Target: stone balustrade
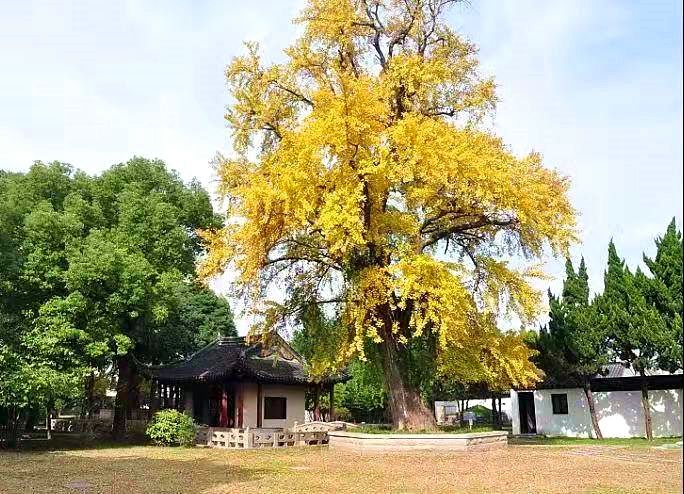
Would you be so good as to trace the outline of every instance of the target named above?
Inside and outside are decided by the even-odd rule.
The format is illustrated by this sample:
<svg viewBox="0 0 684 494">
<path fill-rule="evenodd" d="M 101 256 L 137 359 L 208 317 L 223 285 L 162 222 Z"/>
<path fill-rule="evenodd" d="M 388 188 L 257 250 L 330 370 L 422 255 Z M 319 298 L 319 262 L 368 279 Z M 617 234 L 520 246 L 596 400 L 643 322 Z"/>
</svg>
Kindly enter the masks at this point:
<svg viewBox="0 0 684 494">
<path fill-rule="evenodd" d="M 254 428 L 247 428 L 241 429 L 235 428 L 201 427 L 196 434 L 196 444 L 210 447 L 236 449 L 277 448 L 299 446 L 320 445 L 329 443 L 327 431 L 299 431 L 276 429 Z"/>
</svg>

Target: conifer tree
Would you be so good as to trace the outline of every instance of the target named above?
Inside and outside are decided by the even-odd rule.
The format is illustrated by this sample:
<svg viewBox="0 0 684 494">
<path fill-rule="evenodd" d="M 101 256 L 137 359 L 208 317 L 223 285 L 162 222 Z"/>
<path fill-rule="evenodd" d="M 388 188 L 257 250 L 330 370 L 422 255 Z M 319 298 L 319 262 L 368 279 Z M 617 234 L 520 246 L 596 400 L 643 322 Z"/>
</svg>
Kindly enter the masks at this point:
<svg viewBox="0 0 684 494">
<path fill-rule="evenodd" d="M 668 330 L 664 320 L 655 307 L 648 302 L 644 294 L 648 280 L 639 268 L 633 275 L 618 254 L 612 239 L 609 245 L 608 266 L 604 276 L 604 292 L 597 300 L 598 317 L 599 324 L 608 334 L 612 350 L 621 361 L 630 366 L 642 377 L 641 391 L 646 435 L 648 439 L 652 439 L 652 424 L 648 389 L 646 377 L 648 371 L 657 367 L 663 350 L 667 345 Z"/>
<path fill-rule="evenodd" d="M 587 399 L 594 433 L 597 438 L 602 438 L 595 407 L 590 378 L 601 372 L 608 360 L 607 345 L 608 341 L 606 331 L 595 324 L 594 308 L 589 300 L 588 275 L 583 257 L 576 273 L 570 259 L 566 259 L 566 278 L 563 284 L 562 297 L 556 297 L 549 291 L 550 318 L 547 330 L 543 330 L 537 340 L 540 353 L 540 365 L 550 375 L 561 381 L 572 380 L 581 385 Z"/>
<path fill-rule="evenodd" d="M 659 367 L 664 370 L 674 372 L 682 368 L 682 313 L 683 309 L 682 296 L 682 256 L 683 248 L 681 231 L 677 230 L 675 221 L 673 217 L 664 235 L 654 241 L 657 247 L 656 256 L 652 259 L 644 255 L 643 260 L 653 276 L 643 281 L 644 294 L 648 302 L 654 306 L 660 315 L 667 330 L 667 334 L 659 356 Z"/>
</svg>

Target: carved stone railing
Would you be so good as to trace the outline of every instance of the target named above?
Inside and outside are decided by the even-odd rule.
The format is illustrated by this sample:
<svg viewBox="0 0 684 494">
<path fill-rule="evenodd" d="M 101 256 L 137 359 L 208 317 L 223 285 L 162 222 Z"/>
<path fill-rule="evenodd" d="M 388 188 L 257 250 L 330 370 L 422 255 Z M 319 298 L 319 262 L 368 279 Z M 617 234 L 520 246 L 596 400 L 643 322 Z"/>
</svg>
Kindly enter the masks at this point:
<svg viewBox="0 0 684 494">
<path fill-rule="evenodd" d="M 335 430 L 345 430 L 356 427 L 356 425 L 341 421 L 326 422 L 320 421 L 314 421 L 310 422 L 306 422 L 301 424 L 295 422 L 291 430 L 295 432 L 327 432 Z"/>
<path fill-rule="evenodd" d="M 288 431 L 280 429 L 249 429 L 204 427 L 197 430 L 195 444 L 218 448 L 241 449 L 268 448 L 277 448 L 299 446 L 321 445 L 329 443 L 327 431 Z"/>
</svg>

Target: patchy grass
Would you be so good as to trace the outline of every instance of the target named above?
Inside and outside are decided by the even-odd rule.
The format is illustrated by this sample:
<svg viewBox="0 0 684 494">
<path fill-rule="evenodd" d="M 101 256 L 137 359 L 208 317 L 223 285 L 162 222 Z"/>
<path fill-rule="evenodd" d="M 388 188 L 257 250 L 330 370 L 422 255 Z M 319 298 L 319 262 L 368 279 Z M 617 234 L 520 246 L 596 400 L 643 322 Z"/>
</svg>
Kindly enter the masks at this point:
<svg viewBox="0 0 684 494">
<path fill-rule="evenodd" d="M 246 493 L 382 493 L 517 492 L 582 493 L 681 492 L 682 451 L 614 446 L 587 446 L 583 443 L 562 448 L 534 445 L 516 446 L 485 452 L 418 452 L 387 454 L 356 454 L 329 450 L 326 446 L 236 451 L 200 448 L 164 448 L 149 446 L 100 445 L 96 448 L 13 452 L 0 451 L 0 493 L 105 493 L 109 494 L 166 493 L 199 493 L 203 494 Z"/>
<path fill-rule="evenodd" d="M 490 425 L 474 425 L 471 430 L 468 426 L 453 426 L 438 426 L 437 430 L 412 431 L 411 433 L 418 434 L 452 433 L 486 432 L 494 430 Z M 348 429 L 351 432 L 357 432 L 371 434 L 406 434 L 407 431 L 393 429 L 390 425 L 376 425 L 368 424 Z"/>
<path fill-rule="evenodd" d="M 634 448 L 646 448 L 675 443 L 682 440 L 682 437 L 655 438 L 649 442 L 646 438 L 608 438 L 599 440 L 595 439 L 587 438 L 550 437 L 538 436 L 520 436 L 509 438 L 509 444 L 524 445 L 528 445 L 565 446 L 582 446 L 586 445 L 599 446 L 616 446 Z"/>
</svg>

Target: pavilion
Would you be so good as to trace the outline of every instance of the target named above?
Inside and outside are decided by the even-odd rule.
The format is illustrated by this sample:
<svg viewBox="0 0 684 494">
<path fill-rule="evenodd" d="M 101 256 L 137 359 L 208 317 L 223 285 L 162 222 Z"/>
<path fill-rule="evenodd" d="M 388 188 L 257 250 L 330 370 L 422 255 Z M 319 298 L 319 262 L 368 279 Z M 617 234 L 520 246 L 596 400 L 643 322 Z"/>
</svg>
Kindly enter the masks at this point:
<svg viewBox="0 0 684 494">
<path fill-rule="evenodd" d="M 345 373 L 314 381 L 307 373 L 305 359 L 291 348 L 287 342 L 274 332 L 263 336 L 251 337 L 221 337 L 186 359 L 167 365 L 147 367 L 144 372 L 152 381 L 151 410 L 171 408 L 184 411 L 193 417 L 197 423 L 215 427 L 289 429 L 297 422 L 305 422 L 305 397 L 307 390 L 314 391 L 314 415 L 316 420 L 319 393 L 328 392 L 333 403 L 333 384 L 350 379 Z"/>
</svg>

